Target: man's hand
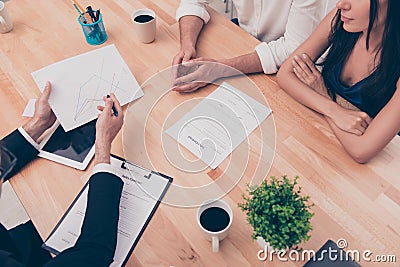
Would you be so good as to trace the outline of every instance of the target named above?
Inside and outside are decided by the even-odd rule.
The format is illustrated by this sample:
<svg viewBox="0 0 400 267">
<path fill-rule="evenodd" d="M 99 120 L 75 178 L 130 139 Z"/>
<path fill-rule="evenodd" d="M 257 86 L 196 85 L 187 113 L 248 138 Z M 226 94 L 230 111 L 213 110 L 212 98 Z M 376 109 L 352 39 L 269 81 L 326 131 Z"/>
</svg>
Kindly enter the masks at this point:
<svg viewBox="0 0 400 267">
<path fill-rule="evenodd" d="M 196 47 L 197 39 L 204 24 L 204 21 L 200 18 L 196 16 L 188 15 L 183 17 L 179 19 L 180 39 L 180 50 L 173 59 L 172 63 L 173 69 L 173 75 L 172 79 L 175 80 L 179 76 L 185 75 L 182 69 L 180 64 L 184 63 L 188 61 L 196 58 Z"/>
<path fill-rule="evenodd" d="M 196 52 L 195 47 L 189 45 L 185 47 L 181 48 L 180 52 L 175 56 L 172 63 L 173 67 L 173 80 L 174 80 L 183 75 L 185 75 L 185 71 L 181 64 L 184 63 L 188 62 L 190 60 L 195 58 L 196 56 Z"/>
<path fill-rule="evenodd" d="M 325 84 L 322 76 L 319 70 L 315 66 L 315 65 L 312 61 L 307 54 L 303 54 L 300 56 L 296 55 L 292 63 L 294 72 L 300 81 L 312 88 L 315 91 L 324 96 L 329 98 Z"/>
<path fill-rule="evenodd" d="M 103 112 L 98 116 L 98 118 L 96 125 L 95 157 L 95 165 L 101 163 L 110 163 L 111 144 L 114 139 L 120 130 L 123 124 L 123 119 L 124 117 L 122 109 L 119 102 L 112 92 L 109 99 L 105 95 L 103 98 L 106 106 L 98 106 L 97 109 Z M 114 116 L 112 108 L 113 105 L 118 112 L 118 116 Z"/>
<path fill-rule="evenodd" d="M 34 115 L 28 122 L 23 125 L 24 130 L 29 134 L 36 143 L 40 136 L 49 128 L 53 125 L 56 120 L 56 118 L 48 102 L 49 97 L 51 92 L 51 82 L 47 81 L 45 88 L 37 100 L 35 104 L 35 111 Z"/>
<path fill-rule="evenodd" d="M 220 78 L 235 75 L 237 75 L 239 72 L 230 67 L 220 63 L 214 59 L 206 58 L 198 58 L 181 65 L 181 68 L 185 69 L 187 74 L 184 75 L 177 78 L 173 81 L 173 86 L 172 90 L 182 93 L 188 93 L 193 92 Z"/>
<path fill-rule="evenodd" d="M 178 54 L 174 56 L 172 64 L 174 66 L 183 63 L 188 62 L 188 61 L 196 58 L 196 51 L 194 46 L 185 46 L 187 47 L 182 47 Z"/>
</svg>

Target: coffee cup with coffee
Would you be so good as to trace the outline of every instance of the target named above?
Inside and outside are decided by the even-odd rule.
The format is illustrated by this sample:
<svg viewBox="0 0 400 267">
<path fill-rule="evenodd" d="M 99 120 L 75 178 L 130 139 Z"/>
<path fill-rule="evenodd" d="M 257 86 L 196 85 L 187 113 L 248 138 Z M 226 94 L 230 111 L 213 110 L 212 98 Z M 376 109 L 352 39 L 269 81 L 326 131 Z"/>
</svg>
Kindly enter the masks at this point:
<svg viewBox="0 0 400 267">
<path fill-rule="evenodd" d="M 13 24 L 10 16 L 5 6 L 5 3 L 1 1 L 0 2 L 0 33 L 6 33 L 12 30 L 13 28 Z"/>
<path fill-rule="evenodd" d="M 156 16 L 155 12 L 149 9 L 141 9 L 136 11 L 132 14 L 131 18 L 133 22 L 135 31 L 140 42 L 145 43 L 150 43 L 154 41 L 156 34 Z"/>
<path fill-rule="evenodd" d="M 232 211 L 230 207 L 225 201 L 221 200 L 208 200 L 201 205 L 198 209 L 197 214 L 197 220 L 198 224 L 202 230 L 207 240 L 210 240 L 212 243 L 212 252 L 219 252 L 219 242 L 223 240 L 228 234 L 229 229 L 232 223 L 233 215 Z"/>
</svg>

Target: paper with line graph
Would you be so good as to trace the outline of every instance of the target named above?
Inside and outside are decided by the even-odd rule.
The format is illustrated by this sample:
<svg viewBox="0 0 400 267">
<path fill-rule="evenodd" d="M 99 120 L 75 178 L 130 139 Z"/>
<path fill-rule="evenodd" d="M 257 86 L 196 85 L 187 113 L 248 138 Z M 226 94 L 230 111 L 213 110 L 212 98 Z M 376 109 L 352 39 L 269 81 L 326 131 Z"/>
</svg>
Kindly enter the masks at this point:
<svg viewBox="0 0 400 267">
<path fill-rule="evenodd" d="M 32 73 L 33 78 L 41 91 L 42 91 L 47 80 L 51 81 L 52 87 L 52 91 L 49 99 L 49 103 L 65 131 L 69 131 L 82 125 L 96 118 L 99 113 L 96 106 L 104 104 L 102 97 L 113 92 L 122 105 L 124 105 L 142 96 L 143 92 L 129 68 L 114 45 L 110 45 L 67 59 L 63 60 L 45 67 Z"/>
</svg>

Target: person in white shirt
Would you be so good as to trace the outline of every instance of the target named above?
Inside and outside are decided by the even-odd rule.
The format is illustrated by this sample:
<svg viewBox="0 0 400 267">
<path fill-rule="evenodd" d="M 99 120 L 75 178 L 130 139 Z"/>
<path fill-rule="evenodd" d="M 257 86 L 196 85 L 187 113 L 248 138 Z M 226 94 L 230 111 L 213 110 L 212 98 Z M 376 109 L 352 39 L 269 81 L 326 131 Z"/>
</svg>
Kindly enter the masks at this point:
<svg viewBox="0 0 400 267">
<path fill-rule="evenodd" d="M 239 26 L 262 42 L 255 47 L 255 51 L 234 58 L 217 60 L 205 58 L 196 58 L 196 43 L 203 26 L 211 19 L 206 7 L 212 0 L 182 0 L 176 14 L 180 29 L 180 50 L 173 60 L 173 66 L 190 61 L 201 62 L 212 62 L 224 64 L 246 74 L 251 73 L 263 72 L 267 74 L 274 74 L 289 56 L 314 30 L 323 18 L 335 5 L 335 0 L 233 0 L 238 16 Z M 180 77 L 176 73 L 173 91 L 184 92 L 192 92 L 219 78 L 230 76 L 228 69 L 218 68 L 219 64 L 205 64 L 194 73 Z M 204 75 L 212 76 L 205 79 Z"/>
</svg>

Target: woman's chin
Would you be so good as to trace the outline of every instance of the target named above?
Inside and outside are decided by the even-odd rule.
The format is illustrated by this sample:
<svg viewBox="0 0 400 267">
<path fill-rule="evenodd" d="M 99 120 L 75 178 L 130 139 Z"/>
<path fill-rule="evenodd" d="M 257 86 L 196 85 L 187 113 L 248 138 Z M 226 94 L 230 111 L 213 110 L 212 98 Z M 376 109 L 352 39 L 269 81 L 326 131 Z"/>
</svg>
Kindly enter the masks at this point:
<svg viewBox="0 0 400 267">
<path fill-rule="evenodd" d="M 343 25 L 343 29 L 348 32 L 350 33 L 354 33 L 361 32 L 364 30 L 359 28 L 348 24 L 349 23 L 344 23 Z"/>
</svg>

